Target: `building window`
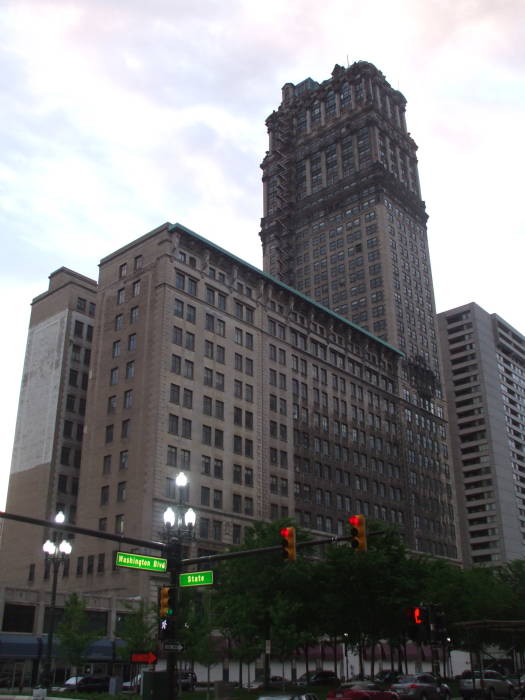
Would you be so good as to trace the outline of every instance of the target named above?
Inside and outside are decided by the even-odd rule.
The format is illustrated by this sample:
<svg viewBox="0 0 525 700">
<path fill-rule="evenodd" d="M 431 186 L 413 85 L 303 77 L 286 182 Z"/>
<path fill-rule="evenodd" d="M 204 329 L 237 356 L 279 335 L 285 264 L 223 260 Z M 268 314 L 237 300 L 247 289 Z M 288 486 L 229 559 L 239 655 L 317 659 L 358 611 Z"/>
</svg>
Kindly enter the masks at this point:
<svg viewBox="0 0 525 700">
<path fill-rule="evenodd" d="M 238 484 L 242 484 L 242 469 L 241 465 L 235 464 L 233 466 L 233 483 Z"/>
<path fill-rule="evenodd" d="M 183 407 L 191 409 L 193 404 L 193 392 L 189 389 L 184 388 L 183 393 L 183 401 L 182 403 Z"/>
<path fill-rule="evenodd" d="M 127 469 L 128 465 L 128 450 L 124 450 L 120 452 L 119 457 L 119 469 Z"/>
<path fill-rule="evenodd" d="M 167 498 L 175 499 L 176 497 L 176 490 L 175 479 L 171 477 L 167 477 L 166 480 L 166 487 L 165 494 Z"/>
<path fill-rule="evenodd" d="M 119 482 L 117 486 L 117 502 L 122 502 L 126 500 L 126 483 L 128 482 L 122 481 L 124 482 Z"/>
<path fill-rule="evenodd" d="M 137 346 L 137 335 L 134 333 L 129 335 L 128 340 L 128 351 L 135 351 Z"/>
<path fill-rule="evenodd" d="M 172 354 L 171 359 L 171 371 L 176 374 L 181 374 L 182 363 L 182 359 L 179 355 Z"/>
<path fill-rule="evenodd" d="M 169 414 L 168 421 L 168 431 L 169 433 L 174 435 L 178 435 L 179 431 L 179 419 L 177 415 L 173 414 Z"/>
<path fill-rule="evenodd" d="M 207 518 L 201 518 L 203 517 L 199 518 L 199 537 L 203 539 L 209 539 L 209 519 Z"/>
<path fill-rule="evenodd" d="M 210 426 L 204 425 L 202 427 L 202 440 L 203 444 L 207 445 L 211 445 L 212 441 L 212 430 Z"/>
<path fill-rule="evenodd" d="M 177 385 L 172 383 L 170 386 L 170 396 L 169 401 L 174 404 L 179 405 L 180 403 L 180 386 Z"/>
<path fill-rule="evenodd" d="M 173 467 L 177 466 L 177 449 L 175 446 L 169 445 L 167 447 L 167 465 L 169 466 L 173 466 Z"/>
<path fill-rule="evenodd" d="M 232 501 L 232 508 L 233 512 L 237 513 L 241 513 L 242 509 L 242 497 L 238 494 L 233 494 Z"/>
<path fill-rule="evenodd" d="M 191 467 L 191 454 L 190 450 L 182 449 L 180 453 L 180 465 L 181 469 L 185 470 L 189 470 Z"/>
<path fill-rule="evenodd" d="M 101 486 L 100 497 L 100 505 L 104 505 L 108 503 L 109 499 L 109 487 L 110 486 L 106 485 L 102 487 Z"/>
<path fill-rule="evenodd" d="M 214 520 L 213 523 L 213 539 L 218 542 L 222 541 L 222 522 Z"/>
<path fill-rule="evenodd" d="M 123 534 L 124 532 L 124 514 L 117 514 L 115 517 L 115 533 L 118 534 Z"/>
<path fill-rule="evenodd" d="M 211 460 L 210 456 L 202 455 L 201 462 L 201 473 L 205 475 L 210 475 L 211 473 Z"/>
<path fill-rule="evenodd" d="M 97 559 L 97 573 L 102 573 L 104 572 L 105 562 L 105 554 L 103 553 L 99 553 Z"/>
</svg>

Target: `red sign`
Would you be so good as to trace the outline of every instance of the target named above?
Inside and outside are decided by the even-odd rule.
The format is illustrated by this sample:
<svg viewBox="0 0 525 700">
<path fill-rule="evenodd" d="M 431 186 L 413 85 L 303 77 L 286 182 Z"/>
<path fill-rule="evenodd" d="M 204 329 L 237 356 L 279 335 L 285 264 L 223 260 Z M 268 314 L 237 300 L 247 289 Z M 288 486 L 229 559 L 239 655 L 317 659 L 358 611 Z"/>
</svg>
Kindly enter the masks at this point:
<svg viewBox="0 0 525 700">
<path fill-rule="evenodd" d="M 131 653 L 131 663 L 155 664 L 157 661 L 157 655 L 152 652 L 140 652 L 136 653 Z"/>
</svg>

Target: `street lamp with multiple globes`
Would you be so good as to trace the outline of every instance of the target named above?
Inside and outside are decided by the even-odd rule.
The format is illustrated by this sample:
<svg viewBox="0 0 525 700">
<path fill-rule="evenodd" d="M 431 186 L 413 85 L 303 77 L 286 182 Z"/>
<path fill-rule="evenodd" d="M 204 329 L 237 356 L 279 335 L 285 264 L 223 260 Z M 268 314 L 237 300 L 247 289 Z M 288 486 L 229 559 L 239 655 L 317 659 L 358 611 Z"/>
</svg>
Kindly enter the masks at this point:
<svg viewBox="0 0 525 700">
<path fill-rule="evenodd" d="M 50 615 L 47 639 L 47 643 L 42 680 L 42 684 L 49 690 L 51 689 L 51 673 L 52 651 L 55 620 L 55 615 L 57 584 L 58 573 L 60 564 L 65 562 L 66 558 L 71 554 L 72 546 L 65 538 L 58 542 L 58 535 L 54 534 L 53 540 L 48 539 L 43 545 L 43 550 L 46 556 L 46 561 L 51 562 L 52 574 L 52 585 L 50 607 Z M 61 524 L 66 520 L 63 512 L 59 510 L 54 519 L 57 524 Z"/>
<path fill-rule="evenodd" d="M 164 527 L 164 537 L 166 544 L 166 557 L 168 561 L 168 570 L 170 574 L 170 585 L 175 587 L 178 583 L 177 577 L 180 572 L 182 556 L 182 543 L 184 539 L 189 540 L 193 537 L 196 518 L 196 512 L 185 504 L 186 488 L 189 478 L 181 471 L 177 476 L 175 481 L 179 496 L 178 503 L 173 509 L 170 505 L 163 513 Z M 169 700 L 176 698 L 178 687 L 174 680 L 176 661 L 176 653 L 173 649 L 167 652 L 168 696 Z"/>
</svg>

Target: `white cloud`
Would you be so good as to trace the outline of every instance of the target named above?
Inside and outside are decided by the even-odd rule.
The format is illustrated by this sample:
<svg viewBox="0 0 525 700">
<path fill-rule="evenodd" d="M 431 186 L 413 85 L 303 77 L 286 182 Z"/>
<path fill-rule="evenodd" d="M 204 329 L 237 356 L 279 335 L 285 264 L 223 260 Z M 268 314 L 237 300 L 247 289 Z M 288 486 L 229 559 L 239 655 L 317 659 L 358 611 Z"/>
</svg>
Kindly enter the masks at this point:
<svg viewBox="0 0 525 700">
<path fill-rule="evenodd" d="M 369 59 L 407 98 L 407 123 L 418 144 L 423 195 L 427 202 L 435 286 L 440 309 L 473 299 L 525 330 L 521 299 L 521 263 L 524 251 L 524 219 L 521 207 L 522 124 L 524 120 L 525 4 L 509 0 L 328 0 L 321 5 L 311 0 L 234 1 L 136 0 L 8 0 L 0 17 L 0 109 L 0 224 L 3 241 L 4 294 L 9 297 L 13 342 L 4 348 L 10 372 L 10 416 L 15 414 L 29 299 L 47 288 L 47 275 L 62 264 L 95 278 L 99 258 L 167 220 L 178 221 L 255 264 L 260 264 L 259 220 L 263 208 L 259 165 L 267 147 L 264 119 L 278 106 L 282 84 L 310 78 L 327 80 L 335 64 Z M 9 440 L 4 441 L 2 465 L 10 463 Z"/>
</svg>

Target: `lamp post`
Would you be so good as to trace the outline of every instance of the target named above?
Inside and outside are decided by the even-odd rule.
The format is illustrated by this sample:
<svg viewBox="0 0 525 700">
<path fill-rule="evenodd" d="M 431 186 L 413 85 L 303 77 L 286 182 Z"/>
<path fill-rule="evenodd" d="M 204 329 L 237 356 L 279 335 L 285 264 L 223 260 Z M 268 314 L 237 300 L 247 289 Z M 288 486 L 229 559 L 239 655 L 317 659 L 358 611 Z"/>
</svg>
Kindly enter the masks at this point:
<svg viewBox="0 0 525 700">
<path fill-rule="evenodd" d="M 170 574 L 170 586 L 174 587 L 178 586 L 178 576 L 180 572 L 182 555 L 182 543 L 184 539 L 190 540 L 193 536 L 196 519 L 196 513 L 191 507 L 187 507 L 185 503 L 186 489 L 189 478 L 181 471 L 177 476 L 175 482 L 178 489 L 178 504 L 173 509 L 170 505 L 163 514 L 164 526 L 164 537 L 166 544 L 166 554 L 168 570 Z M 176 698 L 178 691 L 178 686 L 175 682 L 176 652 L 170 648 L 167 652 L 168 694 L 169 700 Z"/>
<path fill-rule="evenodd" d="M 61 563 L 71 554 L 72 548 L 71 544 L 65 538 L 58 544 L 56 532 L 52 540 L 48 539 L 42 547 L 46 557 L 46 561 L 50 562 L 52 570 L 52 585 L 50 607 L 50 615 L 47 639 L 46 655 L 44 665 L 42 683 L 50 692 L 51 686 L 51 672 L 52 650 L 54 631 L 57 582 L 59 568 Z M 64 523 L 65 517 L 61 510 L 55 517 L 55 522 L 59 524 Z"/>
</svg>

